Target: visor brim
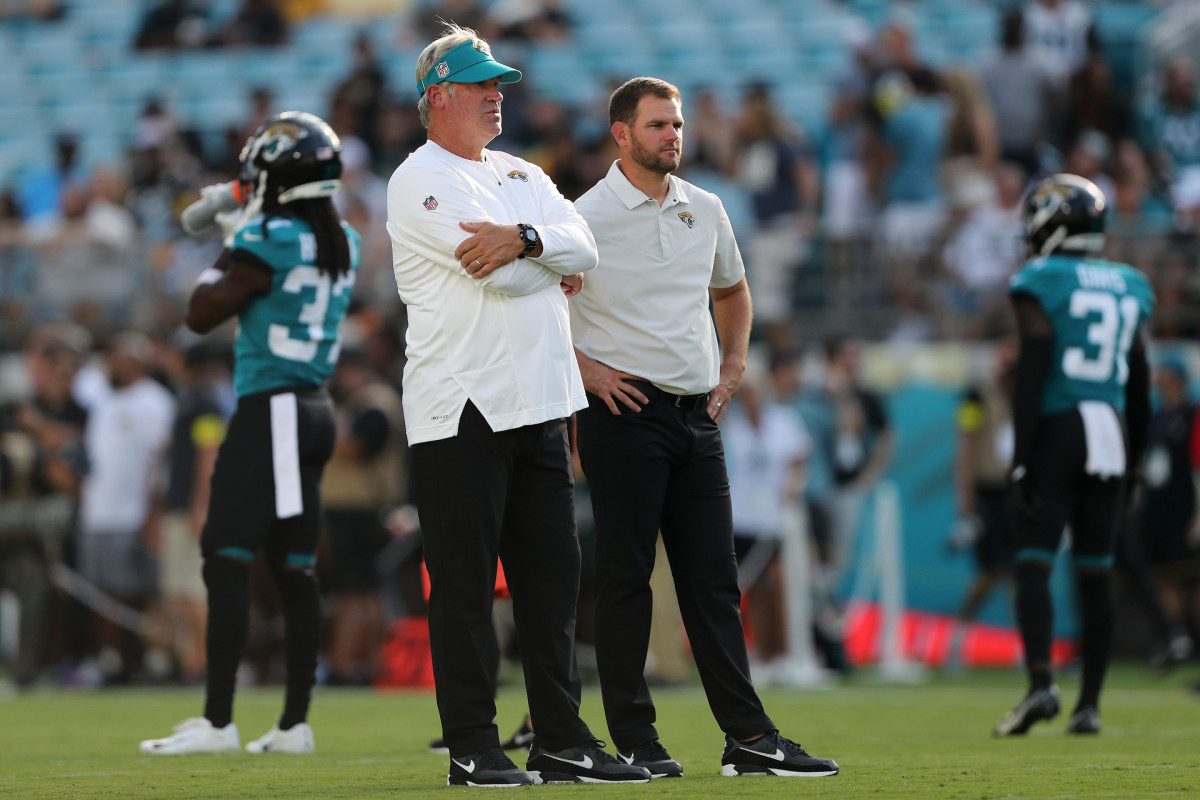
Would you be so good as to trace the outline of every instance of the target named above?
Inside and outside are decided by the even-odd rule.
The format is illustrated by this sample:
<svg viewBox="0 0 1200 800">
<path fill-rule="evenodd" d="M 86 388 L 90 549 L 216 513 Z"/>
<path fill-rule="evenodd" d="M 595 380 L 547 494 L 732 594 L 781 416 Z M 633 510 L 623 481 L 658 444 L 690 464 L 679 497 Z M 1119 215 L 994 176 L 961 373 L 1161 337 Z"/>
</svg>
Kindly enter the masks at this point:
<svg viewBox="0 0 1200 800">
<path fill-rule="evenodd" d="M 484 81 L 499 77 L 501 84 L 514 83 L 520 81 L 522 77 L 521 71 L 490 60 L 477 63 L 452 75 L 444 82 L 455 83 L 472 83 Z"/>
</svg>

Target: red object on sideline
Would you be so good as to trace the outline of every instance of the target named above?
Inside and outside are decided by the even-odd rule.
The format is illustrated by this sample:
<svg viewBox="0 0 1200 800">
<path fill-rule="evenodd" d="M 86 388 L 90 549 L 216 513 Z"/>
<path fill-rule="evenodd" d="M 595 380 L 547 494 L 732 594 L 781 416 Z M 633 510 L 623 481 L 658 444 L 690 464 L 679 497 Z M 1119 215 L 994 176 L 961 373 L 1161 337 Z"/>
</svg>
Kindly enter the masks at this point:
<svg viewBox="0 0 1200 800">
<path fill-rule="evenodd" d="M 374 688 L 434 688 L 434 679 L 427 617 L 421 616 L 399 618 L 390 624 L 384 643 L 378 653 L 371 683 Z"/>
<path fill-rule="evenodd" d="M 907 609 L 901 616 L 901 638 L 905 657 L 929 666 L 943 666 L 948 658 L 956 620 L 951 616 Z M 961 648 L 961 663 L 968 667 L 1016 667 L 1023 662 L 1023 645 L 1019 631 L 1013 628 L 973 622 L 966 629 Z M 847 609 L 844 646 L 851 665 L 861 666 L 878 661 L 881 649 L 882 613 L 878 604 L 854 602 Z M 1051 663 L 1058 668 L 1075 659 L 1078 650 L 1072 640 L 1061 638 L 1052 642 Z"/>
</svg>

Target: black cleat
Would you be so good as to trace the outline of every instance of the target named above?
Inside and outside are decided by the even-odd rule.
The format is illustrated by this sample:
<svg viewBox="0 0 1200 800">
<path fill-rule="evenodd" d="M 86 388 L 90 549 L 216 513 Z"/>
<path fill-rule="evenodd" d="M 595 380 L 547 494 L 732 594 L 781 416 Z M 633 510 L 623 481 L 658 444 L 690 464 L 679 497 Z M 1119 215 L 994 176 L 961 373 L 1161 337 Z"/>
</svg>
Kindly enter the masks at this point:
<svg viewBox="0 0 1200 800">
<path fill-rule="evenodd" d="M 522 723 L 519 729 L 506 741 L 500 745 L 501 749 L 506 750 L 528 750 L 532 744 L 535 734 L 527 718 Z"/>
<path fill-rule="evenodd" d="M 628 752 L 618 752 L 618 758 L 626 764 L 645 768 L 650 774 L 651 778 L 674 777 L 682 777 L 683 773 L 681 765 L 673 759 L 662 745 L 658 739 L 653 739 Z"/>
<path fill-rule="evenodd" d="M 535 783 L 648 783 L 651 778 L 649 771 L 642 767 L 621 762 L 604 751 L 602 742 L 592 740 L 581 745 L 557 752 L 550 752 L 536 745 L 532 747 L 526 768 L 535 778 Z"/>
<path fill-rule="evenodd" d="M 531 785 L 535 783 L 534 777 L 516 766 L 500 748 L 496 747 L 476 753 L 460 756 L 451 756 L 447 785 L 479 787 L 501 787 Z"/>
<path fill-rule="evenodd" d="M 1066 731 L 1069 734 L 1099 734 L 1101 727 L 1100 717 L 1096 706 L 1084 706 L 1076 709 L 1069 721 Z"/>
<path fill-rule="evenodd" d="M 725 776 L 768 775 L 791 777 L 820 777 L 837 775 L 840 767 L 832 760 L 810 756 L 799 744 L 781 736 L 778 732 L 771 732 L 752 742 L 743 742 L 727 735 L 722 759 L 721 774 Z"/>
<path fill-rule="evenodd" d="M 1060 707 L 1058 690 L 1056 686 L 1051 686 L 1045 689 L 1037 689 L 1032 691 L 1002 720 L 995 727 L 993 733 L 998 736 L 1021 735 L 1025 734 L 1033 724 L 1039 721 L 1051 719 L 1058 715 Z"/>
</svg>

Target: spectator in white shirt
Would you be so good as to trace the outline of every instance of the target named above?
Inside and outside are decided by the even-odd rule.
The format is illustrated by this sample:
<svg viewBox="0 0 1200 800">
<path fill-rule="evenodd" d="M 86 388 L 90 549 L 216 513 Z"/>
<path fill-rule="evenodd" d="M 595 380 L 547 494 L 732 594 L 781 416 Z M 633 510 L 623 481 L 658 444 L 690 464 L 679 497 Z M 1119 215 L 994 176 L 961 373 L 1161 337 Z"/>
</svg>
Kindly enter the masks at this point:
<svg viewBox="0 0 1200 800">
<path fill-rule="evenodd" d="M 175 404 L 169 392 L 146 373 L 154 352 L 152 342 L 140 333 L 128 332 L 116 336 L 108 350 L 108 367 L 112 391 L 91 408 L 83 437 L 89 466 L 81 488 L 78 552 L 80 571 L 96 587 L 132 607 L 144 610 L 157 593 L 157 566 L 155 554 L 161 517 L 161 472 L 174 418 Z M 107 617 L 97 617 L 96 633 L 102 649 L 120 657 L 120 661 L 107 657 L 101 664 L 109 680 L 128 678 L 135 667 L 141 643 Z"/>
<path fill-rule="evenodd" d="M 567 418 L 587 404 L 571 345 L 566 297 L 582 289 L 582 273 L 596 266 L 595 242 L 585 222 L 537 165 L 485 147 L 501 132 L 501 84 L 519 81 L 522 73 L 493 60 L 489 46 L 471 30 L 447 23 L 446 33 L 424 49 L 417 63 L 418 108 L 429 139 L 397 168 L 388 187 L 388 221 L 398 293 L 408 307 L 403 404 L 430 585 L 429 622 L 438 707 L 449 757 L 449 785 L 523 785 L 538 781 L 647 782 L 650 774 L 608 756 L 578 714 L 581 684 L 574 656 L 575 615 L 580 568 Z M 530 710 L 536 735 L 525 771 L 516 767 L 500 749 L 494 718 L 495 667 L 499 656 L 492 628 L 492 604 L 498 557 L 502 560 L 513 602 Z"/>
<path fill-rule="evenodd" d="M 747 598 L 756 662 L 751 666 L 770 678 L 777 661 L 788 654 L 783 594 L 786 579 L 811 583 L 811 575 L 782 575 L 779 562 L 786 509 L 797 505 L 804 488 L 806 464 L 813 445 L 798 411 L 770 395 L 771 376 L 761 360 L 750 360 L 738 396 L 722 426 L 730 485 L 735 551 L 739 568 L 739 581 Z"/>
</svg>

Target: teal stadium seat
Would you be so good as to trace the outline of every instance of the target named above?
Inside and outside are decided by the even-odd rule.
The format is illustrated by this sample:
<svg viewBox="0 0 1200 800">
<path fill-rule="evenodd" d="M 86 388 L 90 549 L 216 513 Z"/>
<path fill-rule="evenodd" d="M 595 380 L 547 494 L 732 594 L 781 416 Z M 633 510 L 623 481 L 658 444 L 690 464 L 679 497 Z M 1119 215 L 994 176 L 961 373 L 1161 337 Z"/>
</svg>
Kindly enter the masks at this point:
<svg viewBox="0 0 1200 800">
<path fill-rule="evenodd" d="M 103 82 L 114 102 L 135 102 L 140 104 L 150 95 L 166 96 L 167 73 L 168 65 L 161 59 L 150 59 L 144 56 L 120 60 L 107 70 L 100 73 L 98 80 Z"/>
<path fill-rule="evenodd" d="M 202 132 L 217 132 L 231 125 L 241 126 L 246 122 L 247 102 L 245 97 L 237 93 L 226 92 L 186 101 L 180 109 L 180 115 L 187 124 Z"/>
<path fill-rule="evenodd" d="M 656 74 L 676 85 L 685 93 L 685 100 L 691 90 L 702 87 L 720 88 L 727 85 L 731 70 L 725 58 L 718 53 L 706 52 L 692 52 L 670 59 L 662 59 Z"/>
<path fill-rule="evenodd" d="M 542 46 L 530 49 L 525 58 L 528 78 L 539 94 L 554 101 L 577 104 L 586 102 L 597 95 L 600 91 L 596 75 L 588 67 L 575 48 L 567 43 L 557 47 Z"/>
<path fill-rule="evenodd" d="M 591 24 L 579 30 L 576 38 L 578 51 L 594 71 L 604 76 L 611 75 L 624 79 L 636 75 L 651 74 L 655 65 L 653 43 L 644 27 L 626 18 L 609 20 L 602 23 Z"/>
<path fill-rule="evenodd" d="M 0 113 L 0 142 L 9 142 L 31 136 L 41 136 L 49 134 L 49 130 L 45 117 L 37 106 L 31 103 L 16 102 L 5 106 L 4 113 Z"/>
<path fill-rule="evenodd" d="M 0 63 L 0 116 L 4 115 L 9 107 L 31 101 L 30 83 L 25 77 L 15 66 L 11 68 Z"/>
<path fill-rule="evenodd" d="M 810 147 L 815 147 L 821 139 L 827 124 L 829 107 L 832 101 L 832 90 L 827 84 L 796 83 L 788 85 L 775 85 L 774 93 L 780 113 L 795 123 L 803 132 Z"/>
<path fill-rule="evenodd" d="M 49 138 L 45 131 L 36 128 L 33 132 L 9 138 L 0 138 L 0 186 L 12 186 L 18 182 L 23 174 L 31 170 L 49 166 L 51 159 L 47 143 Z"/>
<path fill-rule="evenodd" d="M 79 70 L 87 68 L 83 56 L 84 50 L 72 27 L 43 26 L 27 27 L 15 50 L 19 55 L 24 70 L 30 74 L 38 74 L 71 70 Z"/>
<path fill-rule="evenodd" d="M 1095 4 L 1093 11 L 1098 37 L 1113 73 L 1114 82 L 1120 87 L 1131 89 L 1135 83 L 1138 49 L 1143 29 L 1160 10 L 1153 5 L 1144 3 L 1118 2 L 1101 2 Z"/>
</svg>

